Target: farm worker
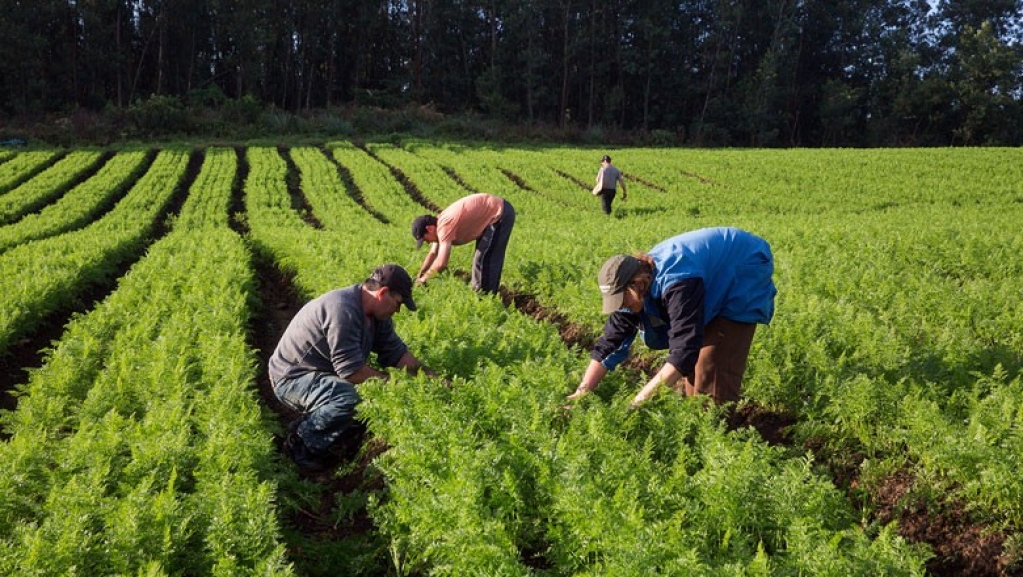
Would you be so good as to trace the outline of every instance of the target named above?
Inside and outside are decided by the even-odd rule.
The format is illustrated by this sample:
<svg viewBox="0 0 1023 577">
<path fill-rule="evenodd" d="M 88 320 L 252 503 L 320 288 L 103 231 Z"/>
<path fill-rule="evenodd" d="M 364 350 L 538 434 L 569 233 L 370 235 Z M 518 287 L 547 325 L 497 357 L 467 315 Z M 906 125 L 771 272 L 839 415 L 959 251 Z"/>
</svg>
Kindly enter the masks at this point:
<svg viewBox="0 0 1023 577">
<path fill-rule="evenodd" d="M 424 284 L 434 275 L 445 270 L 448 264 L 452 247 L 475 241 L 475 251 L 472 268 L 471 285 L 474 290 L 496 294 L 499 288 L 507 246 L 515 220 L 515 210 L 508 201 L 491 194 L 479 193 L 467 196 L 453 203 L 436 216 L 422 215 L 413 220 L 411 230 L 417 248 L 421 247 L 424 241 L 430 243 L 430 247 L 416 279 L 417 284 Z"/>
<path fill-rule="evenodd" d="M 365 282 L 328 292 L 305 304 L 290 322 L 269 361 L 269 374 L 274 395 L 285 405 L 301 415 L 290 424 L 283 450 L 300 468 L 311 471 L 325 470 L 331 461 L 329 450 L 353 425 L 356 405 L 361 400 L 355 386 L 371 378 L 388 379 L 388 374 L 368 365 L 370 353 L 376 353 L 379 366 L 401 368 L 413 375 L 422 369 L 428 375 L 436 374 L 420 363 L 395 331 L 392 317 L 403 304 L 408 310 L 417 310 L 412 295 L 413 283 L 407 271 L 394 263 L 377 267 Z"/>
<path fill-rule="evenodd" d="M 609 314 L 602 335 L 591 350 L 591 360 L 577 389 L 569 398 L 574 400 L 593 390 L 604 376 L 627 358 L 632 343 L 638 332 L 649 348 L 669 351 L 664 365 L 635 396 L 632 405 L 636 406 L 651 397 L 662 383 L 688 395 L 703 394 L 711 396 L 717 404 L 739 400 L 741 381 L 757 323 L 769 324 L 774 312 L 773 256 L 769 244 L 762 238 L 735 228 L 707 228 L 681 234 L 658 244 L 645 254 L 612 256 L 599 270 L 598 283 L 603 299 L 603 314 Z"/>
<path fill-rule="evenodd" d="M 623 202 L 627 199 L 626 183 L 620 170 L 611 164 L 611 156 L 603 155 L 601 162 L 601 167 L 597 174 L 593 190 L 593 194 L 600 197 L 603 211 L 606 215 L 611 215 L 612 211 L 612 202 L 616 195 L 616 190 L 617 184 L 621 185 Z"/>
</svg>

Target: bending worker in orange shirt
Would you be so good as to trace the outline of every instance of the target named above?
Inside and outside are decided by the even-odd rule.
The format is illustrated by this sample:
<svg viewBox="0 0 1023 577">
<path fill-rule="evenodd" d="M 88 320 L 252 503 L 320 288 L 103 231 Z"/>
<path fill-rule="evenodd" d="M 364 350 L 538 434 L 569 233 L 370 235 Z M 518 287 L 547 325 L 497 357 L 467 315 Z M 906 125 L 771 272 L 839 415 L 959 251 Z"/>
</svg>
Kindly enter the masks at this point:
<svg viewBox="0 0 1023 577">
<path fill-rule="evenodd" d="M 500 284 L 506 250 L 515 219 L 515 211 L 508 201 L 494 195 L 481 193 L 467 196 L 450 205 L 437 216 L 421 215 L 412 222 L 412 234 L 419 249 L 424 241 L 430 243 L 430 249 L 416 278 L 416 284 L 425 284 L 427 280 L 447 267 L 452 247 L 475 241 L 475 253 L 472 266 L 471 285 L 474 290 L 483 292 L 496 293 Z"/>
</svg>

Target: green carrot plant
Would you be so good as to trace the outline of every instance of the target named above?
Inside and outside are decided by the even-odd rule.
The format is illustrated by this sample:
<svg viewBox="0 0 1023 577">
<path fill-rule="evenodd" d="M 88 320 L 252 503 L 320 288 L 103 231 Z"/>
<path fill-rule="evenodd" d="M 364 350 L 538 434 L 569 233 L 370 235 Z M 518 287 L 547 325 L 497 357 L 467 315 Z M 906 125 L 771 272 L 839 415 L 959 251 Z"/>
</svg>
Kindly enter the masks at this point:
<svg viewBox="0 0 1023 577">
<path fill-rule="evenodd" d="M 606 220 L 573 181 L 591 179 L 598 151 L 592 148 L 494 147 L 411 141 L 400 145 L 369 142 L 364 150 L 345 143 L 286 151 L 255 145 L 244 150 L 246 244 L 224 228 L 226 199 L 236 171 L 234 151 L 209 149 L 188 201 L 211 191 L 209 214 L 184 206 L 172 236 L 157 243 L 115 292 L 100 308 L 72 323 L 4 422 L 11 439 L 0 446 L 0 571 L 110 566 L 121 572 L 288 573 L 297 552 L 284 552 L 274 482 L 299 483 L 278 471 L 268 436 L 275 430 L 252 397 L 253 360 L 242 336 L 251 313 L 252 253 L 291 275 L 303 299 L 360 280 L 383 261 L 416 269 L 424 254 L 413 250 L 407 220 L 418 204 L 401 196 L 409 185 L 438 207 L 476 190 L 505 195 L 520 210 L 504 273 L 505 285 L 595 333 L 602 324 L 594 272 L 611 253 L 644 251 L 663 238 L 702 226 L 739 225 L 770 240 L 776 259 L 777 313 L 771 326 L 758 328 L 743 386 L 748 400 L 793 415 L 792 446 L 768 446 L 752 429 L 728 430 L 719 411 L 666 390 L 638 410 L 628 410 L 636 373 L 612 372 L 596 394 L 563 409 L 587 361 L 586 352 L 564 346 L 555 326 L 533 320 L 491 295 L 477 295 L 455 274 L 441 275 L 415 291 L 420 311 L 399 313 L 397 328 L 419 357 L 450 379 L 451 385 L 395 372 L 389 381 L 362 384 L 359 414 L 374 439 L 389 448 L 372 463 L 387 487 L 342 497 L 339 518 L 366 506 L 381 534 L 369 543 L 309 543 L 317 572 L 389 567 L 393 574 L 646 574 L 652 569 L 684 574 L 922 574 L 930 552 L 899 537 L 897 525 L 872 523 L 868 488 L 896 471 L 909 472 L 913 493 L 934 503 L 959 502 L 977 519 L 1016 533 L 1022 523 L 1016 457 L 1020 452 L 1022 318 L 1019 151 L 1013 149 L 848 151 L 626 149 L 612 152 L 618 165 L 637 176 L 627 209 Z M 0 352 L 32 329 L 34 320 L 74 298 L 76 286 L 130 257 L 182 174 L 174 171 L 138 184 L 110 215 L 78 231 L 24 244 L 0 256 L 4 308 L 0 320 Z M 322 229 L 313 228 L 295 209 L 289 182 L 296 184 Z M 855 505 L 831 476 L 838 469 L 862 483 Z M 316 490 L 291 496 L 283 510 L 316 503 Z M 126 255 L 115 257 L 103 238 L 131 238 Z M 365 205 L 352 201 L 338 164 L 358 187 Z M 472 250 L 461 250 L 451 268 L 465 270 Z M 635 353 L 660 357 L 637 343 Z"/>
<path fill-rule="evenodd" d="M 0 167 L 0 194 L 6 193 L 46 167 L 48 163 L 59 156 L 59 152 L 55 150 L 35 150 L 20 153 L 8 152 L 3 152 L 4 158 L 3 163 Z"/>
<path fill-rule="evenodd" d="M 69 230 L 86 224 L 99 212 L 111 205 L 116 198 L 146 170 L 147 153 L 143 151 L 127 151 L 116 155 L 99 170 L 94 176 L 70 190 L 58 200 L 34 213 L 25 216 L 16 222 L 0 228 L 0 253 L 13 246 Z"/>
<path fill-rule="evenodd" d="M 79 150 L 72 152 L 28 181 L 0 196 L 0 225 L 7 225 L 17 220 L 52 201 L 66 191 L 70 183 L 79 175 L 101 160 L 101 152 L 92 150 Z"/>
</svg>

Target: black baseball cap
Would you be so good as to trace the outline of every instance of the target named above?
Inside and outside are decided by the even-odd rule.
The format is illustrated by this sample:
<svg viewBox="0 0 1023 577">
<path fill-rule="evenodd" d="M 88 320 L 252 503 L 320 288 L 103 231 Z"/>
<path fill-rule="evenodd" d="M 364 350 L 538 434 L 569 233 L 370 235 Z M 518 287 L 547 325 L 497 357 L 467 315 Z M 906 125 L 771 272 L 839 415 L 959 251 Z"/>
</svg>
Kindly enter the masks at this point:
<svg viewBox="0 0 1023 577">
<path fill-rule="evenodd" d="M 612 257 L 603 264 L 598 276 L 598 286 L 602 294 L 603 302 L 603 314 L 609 314 L 623 308 L 624 292 L 626 287 L 638 269 L 640 262 L 637 258 L 624 254 L 620 254 Z"/>
<path fill-rule="evenodd" d="M 385 286 L 401 295 L 403 300 L 402 304 L 411 311 L 418 310 L 412 296 L 412 290 L 413 284 L 409 274 L 404 268 L 396 264 L 386 264 L 379 267 L 375 270 L 370 278 L 381 286 Z"/>
<path fill-rule="evenodd" d="M 416 241 L 416 249 L 420 248 L 423 242 L 423 237 L 426 232 L 426 227 L 430 225 L 436 225 L 437 219 L 431 215 L 422 215 L 413 220 L 411 229 L 412 235 Z"/>
</svg>

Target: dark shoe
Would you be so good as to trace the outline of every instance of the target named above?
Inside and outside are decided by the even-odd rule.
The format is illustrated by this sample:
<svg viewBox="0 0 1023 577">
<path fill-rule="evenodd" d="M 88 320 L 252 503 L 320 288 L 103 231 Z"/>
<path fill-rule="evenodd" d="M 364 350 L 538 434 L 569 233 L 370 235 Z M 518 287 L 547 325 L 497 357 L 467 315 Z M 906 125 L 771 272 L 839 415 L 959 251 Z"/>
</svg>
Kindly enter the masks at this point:
<svg viewBox="0 0 1023 577">
<path fill-rule="evenodd" d="M 295 462 L 298 467 L 305 472 L 314 473 L 325 471 L 330 468 L 332 464 L 330 455 L 316 453 L 307 447 L 299 435 L 295 432 L 290 432 L 285 440 L 282 448 L 285 455 Z"/>
<path fill-rule="evenodd" d="M 340 459 L 345 461 L 352 460 L 356 457 L 362 446 L 366 435 L 366 428 L 364 423 L 356 421 L 344 431 L 344 432 L 333 445 L 329 448 L 329 452 Z"/>
</svg>

